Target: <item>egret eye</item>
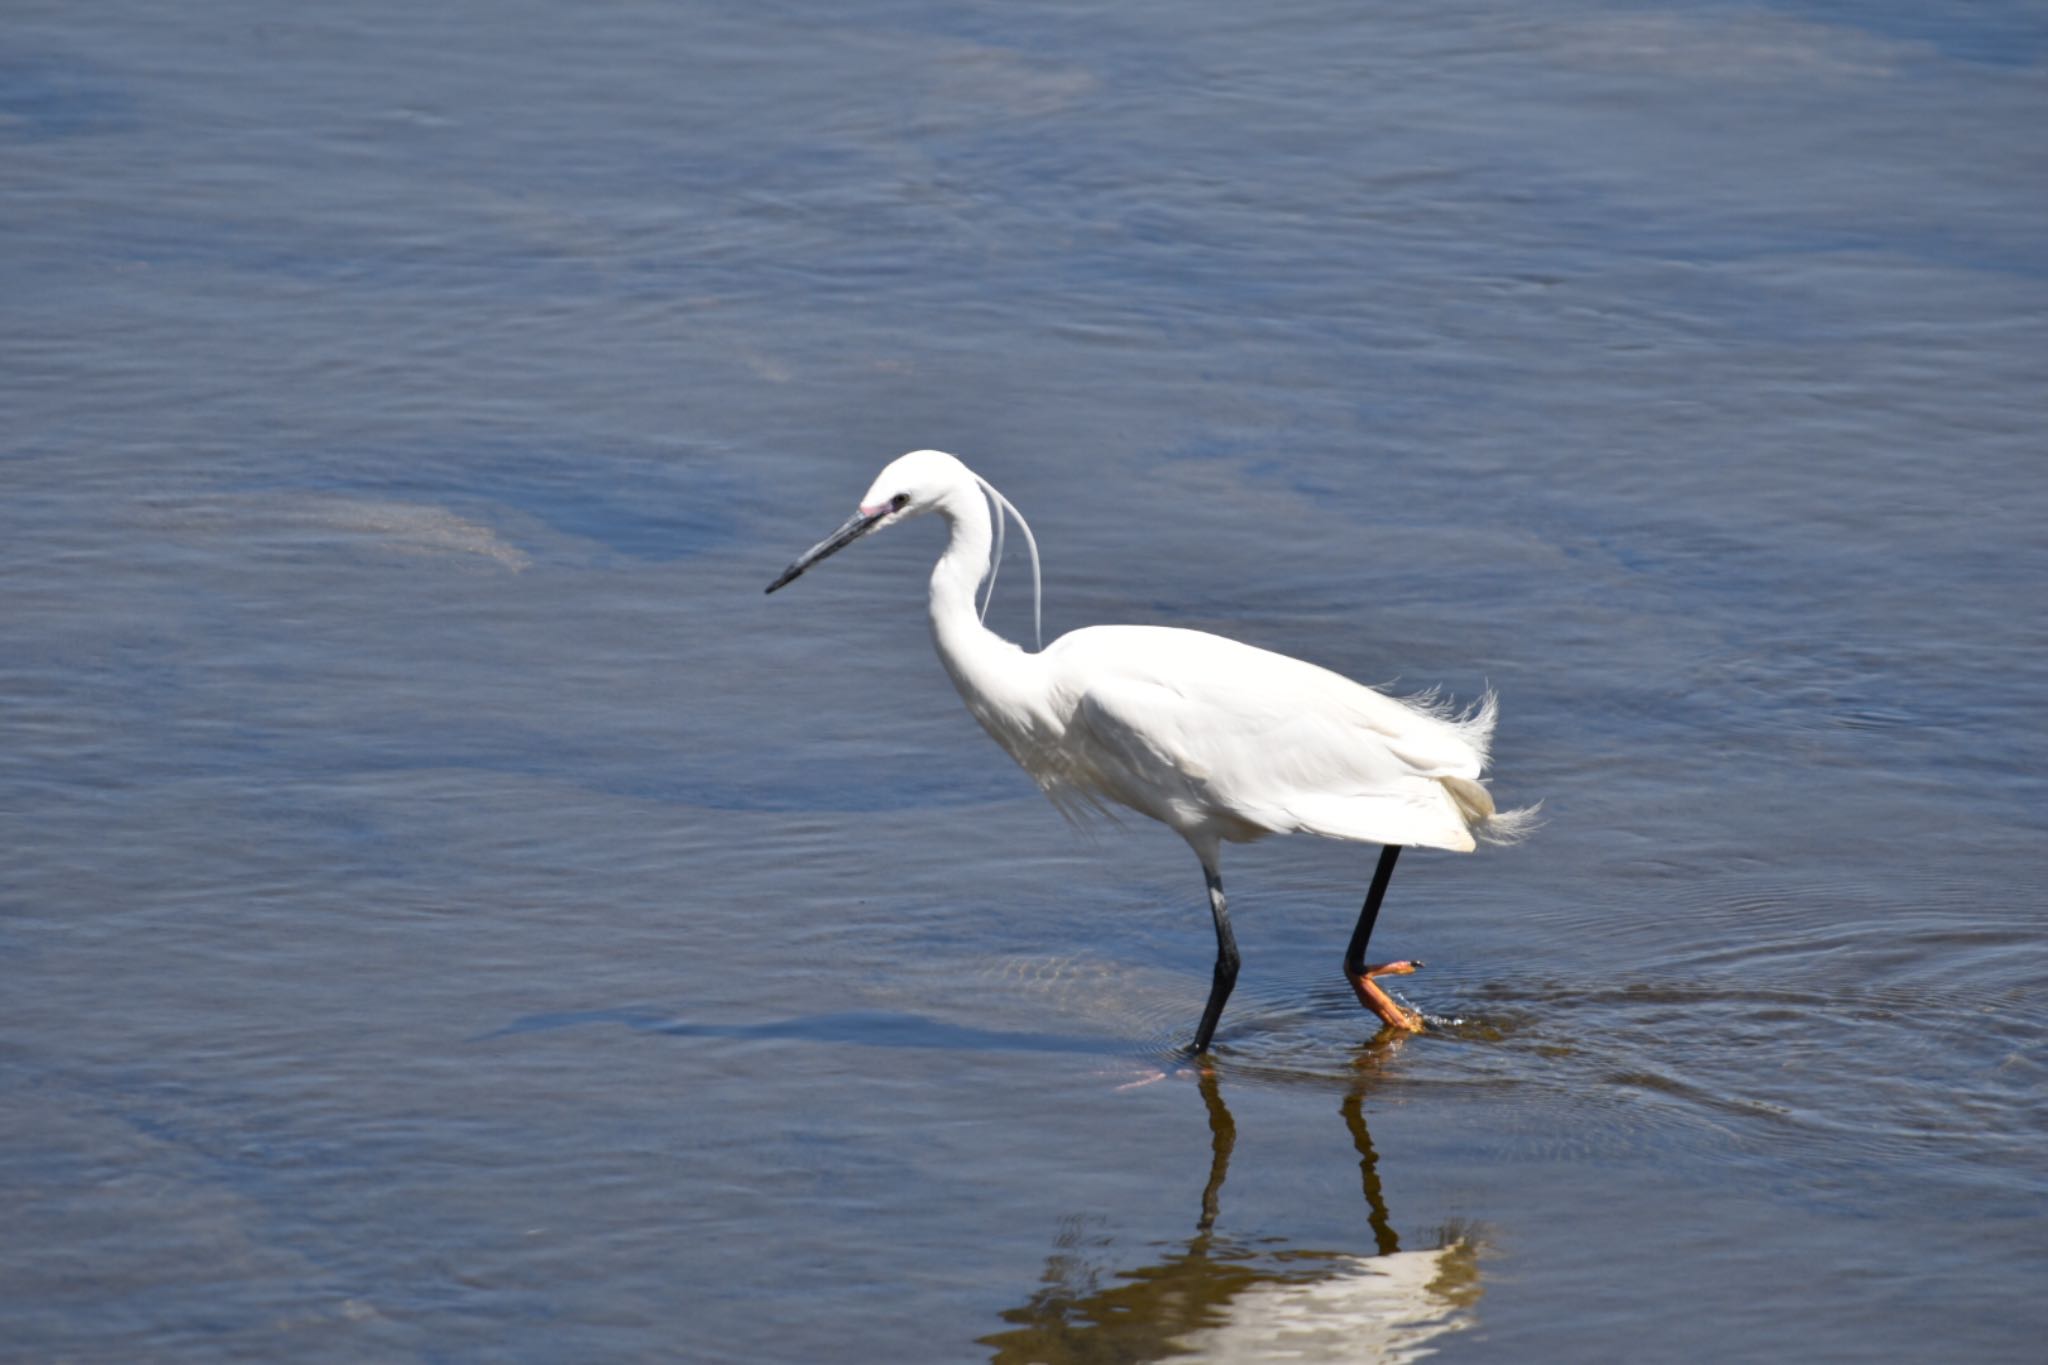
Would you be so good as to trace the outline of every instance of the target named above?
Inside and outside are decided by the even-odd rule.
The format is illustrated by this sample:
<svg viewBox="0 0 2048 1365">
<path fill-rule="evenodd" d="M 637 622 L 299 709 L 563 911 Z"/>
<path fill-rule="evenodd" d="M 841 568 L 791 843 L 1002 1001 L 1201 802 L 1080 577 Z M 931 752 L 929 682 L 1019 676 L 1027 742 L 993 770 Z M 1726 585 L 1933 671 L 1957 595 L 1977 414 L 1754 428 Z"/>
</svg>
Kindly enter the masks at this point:
<svg viewBox="0 0 2048 1365">
<path fill-rule="evenodd" d="M 910 499 L 908 493 L 899 493 L 890 500 L 891 510 L 900 511 L 908 505 Z"/>
</svg>

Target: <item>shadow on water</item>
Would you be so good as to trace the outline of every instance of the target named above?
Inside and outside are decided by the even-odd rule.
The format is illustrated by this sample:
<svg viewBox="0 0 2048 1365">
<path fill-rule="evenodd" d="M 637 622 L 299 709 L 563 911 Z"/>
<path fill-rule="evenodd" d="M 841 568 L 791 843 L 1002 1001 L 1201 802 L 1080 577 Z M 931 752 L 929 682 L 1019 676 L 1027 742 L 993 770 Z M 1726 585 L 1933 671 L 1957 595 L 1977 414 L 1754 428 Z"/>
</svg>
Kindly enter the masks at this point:
<svg viewBox="0 0 2048 1365">
<path fill-rule="evenodd" d="M 597 1025 L 619 1025 L 638 1032 L 678 1037 L 747 1040 L 782 1040 L 882 1048 L 920 1048 L 940 1050 L 1125 1055 L 1128 1047 L 1120 1041 L 989 1029 L 949 1023 L 914 1014 L 882 1011 L 851 1011 L 819 1014 L 747 1024 L 685 1022 L 654 1011 L 607 1009 L 528 1015 L 472 1041 L 489 1041 L 512 1036 Z"/>
<path fill-rule="evenodd" d="M 1192 1238 L 1159 1259 L 1131 1269 L 1115 1268 L 1107 1236 L 1093 1234 L 1084 1215 L 1064 1219 L 1039 1287 L 1024 1304 L 1001 1314 L 1014 1328 L 982 1338 L 997 1365 L 1062 1365 L 1191 1357 L 1235 1361 L 1403 1361 L 1427 1356 L 1431 1339 L 1469 1326 L 1480 1295 L 1479 1238 L 1472 1229 L 1456 1223 L 1437 1228 L 1432 1249 L 1404 1251 L 1388 1205 L 1363 1107 L 1369 1085 L 1364 1075 L 1353 1076 L 1337 1107 L 1357 1155 L 1372 1254 L 1277 1248 L 1267 1238 L 1238 1238 L 1219 1231 L 1223 1191 L 1238 1131 L 1214 1066 L 1198 1075 L 1211 1137 L 1211 1159 Z"/>
</svg>

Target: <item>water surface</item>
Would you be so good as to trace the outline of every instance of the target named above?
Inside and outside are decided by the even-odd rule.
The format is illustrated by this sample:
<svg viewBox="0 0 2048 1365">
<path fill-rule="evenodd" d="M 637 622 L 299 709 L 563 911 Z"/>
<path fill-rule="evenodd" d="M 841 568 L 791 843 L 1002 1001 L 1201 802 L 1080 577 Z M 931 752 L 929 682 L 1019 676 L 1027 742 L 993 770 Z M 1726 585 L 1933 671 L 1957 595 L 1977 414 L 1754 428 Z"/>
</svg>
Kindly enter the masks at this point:
<svg viewBox="0 0 2048 1365">
<path fill-rule="evenodd" d="M 9 849 L 0 881 L 0 1340 L 21 1360 L 761 1360 L 1530 1359 L 2034 1359 L 2048 1264 L 2043 883 L 2048 275 L 2043 23 L 2037 7 L 1707 3 L 1202 6 L 350 6 L 306 15 L 228 4 L 15 7 L 1 50 L 0 798 Z M 760 587 L 844 514 L 888 457 L 927 444 L 961 453 L 1030 515 L 1047 558 L 1047 633 L 1119 619 L 1212 629 L 1396 686 L 1503 693 L 1496 792 L 1550 818 L 1520 849 L 1403 858 L 1374 948 L 1431 964 L 1401 988 L 1439 1027 L 1377 1045 L 1336 968 L 1374 850 L 1300 839 L 1232 850 L 1226 869 L 1247 964 L 1207 1077 L 1174 1064 L 1206 990 L 1211 944 L 1197 867 L 1176 838 L 1141 821 L 1077 836 L 972 725 L 931 655 L 922 613 L 931 524 L 867 542 L 770 600 Z M 1030 610 L 1014 565 L 991 624 L 1026 639 Z"/>
</svg>

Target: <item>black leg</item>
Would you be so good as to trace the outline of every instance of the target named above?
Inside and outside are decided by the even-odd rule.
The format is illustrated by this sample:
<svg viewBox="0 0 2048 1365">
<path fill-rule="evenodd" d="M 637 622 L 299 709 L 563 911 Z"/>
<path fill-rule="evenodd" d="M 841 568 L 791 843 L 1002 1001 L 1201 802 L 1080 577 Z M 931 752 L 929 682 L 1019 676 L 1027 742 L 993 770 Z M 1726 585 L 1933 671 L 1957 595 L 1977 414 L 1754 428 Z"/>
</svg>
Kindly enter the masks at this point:
<svg viewBox="0 0 2048 1365">
<path fill-rule="evenodd" d="M 1384 846 L 1345 956 L 1345 969 L 1348 976 L 1357 979 L 1365 970 L 1365 953 L 1400 850 L 1400 845 L 1389 844 Z"/>
<path fill-rule="evenodd" d="M 1205 862 L 1204 869 L 1217 939 L 1217 954 L 1211 989 L 1198 1029 L 1192 1051 L 1197 1055 L 1207 1052 L 1225 1004 L 1233 988 L 1239 971 L 1240 959 L 1229 920 L 1219 873 Z"/>
<path fill-rule="evenodd" d="M 1419 962 L 1404 961 L 1372 967 L 1365 962 L 1366 949 L 1401 846 L 1389 844 L 1384 847 L 1345 956 L 1345 973 L 1362 1005 L 1376 1014 L 1387 1027 L 1405 1032 L 1421 1031 L 1423 1025 L 1419 1016 L 1401 1006 L 1383 991 L 1372 978 L 1384 975 L 1406 975 L 1423 965 Z"/>
</svg>

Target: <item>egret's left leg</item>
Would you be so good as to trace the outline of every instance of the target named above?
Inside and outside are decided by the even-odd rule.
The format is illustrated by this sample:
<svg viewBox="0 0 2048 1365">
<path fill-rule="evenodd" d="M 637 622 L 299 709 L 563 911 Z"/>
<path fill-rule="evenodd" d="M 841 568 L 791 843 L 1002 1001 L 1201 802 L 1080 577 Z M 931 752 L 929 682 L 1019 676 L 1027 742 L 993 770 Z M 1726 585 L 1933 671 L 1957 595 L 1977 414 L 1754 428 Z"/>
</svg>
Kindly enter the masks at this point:
<svg viewBox="0 0 2048 1365">
<path fill-rule="evenodd" d="M 1228 915 L 1220 874 L 1208 857 L 1203 857 L 1203 864 L 1217 940 L 1217 957 L 1213 974 L 1211 991 L 1202 1015 L 1192 1052 L 1197 1055 L 1207 1052 L 1224 1006 L 1234 986 L 1239 970 L 1240 959 Z"/>
<path fill-rule="evenodd" d="M 1364 955 L 1401 846 L 1390 844 L 1384 846 L 1345 956 L 1345 973 L 1362 1005 L 1376 1014 L 1387 1026 L 1407 1032 L 1420 1032 L 1424 1028 L 1421 1016 L 1397 1004 L 1373 979 L 1378 976 L 1410 974 L 1422 966 L 1421 962 L 1403 961 L 1373 965 L 1365 964 Z"/>
</svg>

